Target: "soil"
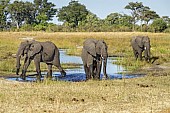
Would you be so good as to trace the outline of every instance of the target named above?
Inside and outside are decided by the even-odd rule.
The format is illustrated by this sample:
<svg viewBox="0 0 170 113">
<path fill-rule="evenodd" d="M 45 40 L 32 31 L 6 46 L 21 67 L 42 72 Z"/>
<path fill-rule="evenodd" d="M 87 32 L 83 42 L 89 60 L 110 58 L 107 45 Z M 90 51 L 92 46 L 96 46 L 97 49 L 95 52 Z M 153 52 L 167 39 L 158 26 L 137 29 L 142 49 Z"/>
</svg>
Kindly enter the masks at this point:
<svg viewBox="0 0 170 113">
<path fill-rule="evenodd" d="M 144 74 L 154 76 L 168 76 L 166 75 L 170 74 L 170 62 L 166 62 L 168 63 L 160 64 L 153 64 L 149 67 L 144 67 L 133 72 L 131 73 L 136 74 Z"/>
</svg>

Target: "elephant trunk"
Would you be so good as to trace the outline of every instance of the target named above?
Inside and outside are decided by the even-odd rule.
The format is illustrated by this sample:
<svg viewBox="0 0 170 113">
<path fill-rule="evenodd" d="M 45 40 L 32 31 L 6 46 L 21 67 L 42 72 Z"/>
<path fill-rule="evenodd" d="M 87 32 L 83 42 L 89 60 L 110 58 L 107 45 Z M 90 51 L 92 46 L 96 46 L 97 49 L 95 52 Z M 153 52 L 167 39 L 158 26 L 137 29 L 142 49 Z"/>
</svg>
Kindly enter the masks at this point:
<svg viewBox="0 0 170 113">
<path fill-rule="evenodd" d="M 145 45 L 145 59 L 146 61 L 150 61 L 150 45 L 149 43 L 146 47 Z"/>
<path fill-rule="evenodd" d="M 19 49 L 16 55 L 16 70 L 17 68 L 16 72 L 17 76 L 19 74 L 19 70 L 21 65 L 20 63 L 21 55 L 23 55 L 23 51 L 20 49 Z"/>
<path fill-rule="evenodd" d="M 103 79 L 104 79 L 108 78 L 106 70 L 107 64 L 107 57 L 104 57 L 103 60 Z"/>
</svg>

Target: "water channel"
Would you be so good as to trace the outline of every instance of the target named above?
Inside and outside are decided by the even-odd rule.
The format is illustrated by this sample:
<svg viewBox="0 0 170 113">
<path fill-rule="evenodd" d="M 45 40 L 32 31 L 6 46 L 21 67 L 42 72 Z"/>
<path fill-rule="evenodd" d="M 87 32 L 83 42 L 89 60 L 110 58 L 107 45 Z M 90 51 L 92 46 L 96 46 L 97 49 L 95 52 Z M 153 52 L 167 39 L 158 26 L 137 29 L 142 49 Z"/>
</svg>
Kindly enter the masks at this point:
<svg viewBox="0 0 170 113">
<path fill-rule="evenodd" d="M 76 56 L 70 56 L 66 54 L 66 50 L 60 50 L 60 62 L 63 63 L 72 63 L 81 64 L 80 68 L 70 69 L 65 69 L 65 70 L 67 74 L 65 77 L 60 77 L 60 72 L 55 72 L 54 70 L 53 75 L 53 80 L 57 80 L 70 81 L 78 82 L 79 81 L 84 81 L 85 79 L 85 74 L 84 69 L 82 63 L 83 65 L 81 58 L 82 57 Z M 109 57 L 107 63 L 107 73 L 109 77 L 109 79 L 117 79 L 128 78 L 132 78 L 139 77 L 139 75 L 131 75 L 121 74 L 125 71 L 123 67 L 119 65 L 114 64 L 112 63 L 116 60 L 114 60 L 114 57 Z M 26 81 L 35 81 L 36 79 L 36 77 L 34 76 L 27 76 L 26 79 Z M 21 78 L 17 77 L 11 77 L 6 79 L 11 80 L 24 81 Z M 42 73 L 43 78 L 46 74 L 46 72 L 42 72 Z M 102 79 L 103 72 L 102 70 L 101 73 L 101 77 Z"/>
</svg>

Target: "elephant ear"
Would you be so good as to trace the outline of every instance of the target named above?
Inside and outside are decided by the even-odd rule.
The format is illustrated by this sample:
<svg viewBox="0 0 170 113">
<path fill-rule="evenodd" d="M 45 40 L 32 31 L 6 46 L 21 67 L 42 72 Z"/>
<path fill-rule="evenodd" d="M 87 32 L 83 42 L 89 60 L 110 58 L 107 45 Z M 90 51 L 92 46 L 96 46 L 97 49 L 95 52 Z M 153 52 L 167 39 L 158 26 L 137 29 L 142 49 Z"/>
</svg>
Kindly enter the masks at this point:
<svg viewBox="0 0 170 113">
<path fill-rule="evenodd" d="M 93 56 L 96 56 L 96 46 L 95 48 L 96 44 L 93 42 L 86 41 L 85 43 L 84 41 L 84 45 L 83 48 L 89 53 Z"/>
<path fill-rule="evenodd" d="M 136 38 L 135 41 L 138 45 L 138 46 L 142 48 L 144 44 L 143 41 L 143 37 L 139 36 L 136 36 L 138 37 L 134 37 Z"/>
<path fill-rule="evenodd" d="M 40 43 L 34 43 L 32 44 L 31 44 L 30 49 L 32 52 L 31 51 L 31 56 L 33 56 L 41 51 L 42 47 Z"/>
<path fill-rule="evenodd" d="M 148 36 L 146 36 L 143 38 L 143 42 L 147 42 L 146 43 L 150 42 L 150 40 Z"/>
</svg>

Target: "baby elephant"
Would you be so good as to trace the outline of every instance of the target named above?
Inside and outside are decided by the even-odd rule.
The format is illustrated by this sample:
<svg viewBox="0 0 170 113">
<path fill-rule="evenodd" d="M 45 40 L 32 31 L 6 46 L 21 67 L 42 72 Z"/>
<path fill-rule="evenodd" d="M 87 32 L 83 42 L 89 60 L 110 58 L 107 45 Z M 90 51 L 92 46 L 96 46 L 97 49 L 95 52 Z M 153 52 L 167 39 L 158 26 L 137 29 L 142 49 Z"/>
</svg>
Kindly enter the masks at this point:
<svg viewBox="0 0 170 113">
<path fill-rule="evenodd" d="M 48 66 L 48 71 L 47 76 L 48 78 L 52 78 L 52 65 L 54 65 L 58 68 L 61 73 L 62 76 L 65 76 L 66 74 L 66 73 L 63 69 L 60 64 L 59 51 L 55 44 L 51 42 L 47 41 L 48 42 L 29 41 L 24 41 L 26 42 L 21 42 L 21 43 L 18 49 L 16 60 L 16 66 L 17 70 L 16 73 L 18 76 L 20 67 L 20 62 L 21 56 L 25 56 L 25 59 L 22 71 L 21 78 L 25 80 L 26 74 L 27 69 L 33 59 L 36 67 L 37 76 L 37 80 L 40 81 L 41 79 L 40 62 L 43 62 L 47 64 Z"/>
<path fill-rule="evenodd" d="M 142 52 L 144 51 L 145 60 L 149 62 L 150 60 L 150 40 L 148 36 L 134 36 L 133 38 L 132 36 L 131 45 L 133 49 L 134 55 L 137 61 L 138 58 L 138 56 L 141 61 L 142 59 Z"/>
</svg>

